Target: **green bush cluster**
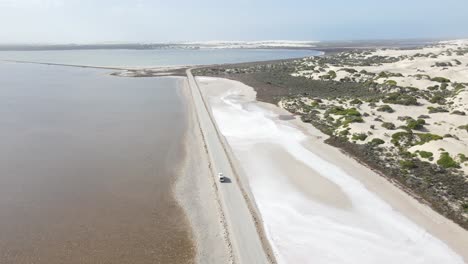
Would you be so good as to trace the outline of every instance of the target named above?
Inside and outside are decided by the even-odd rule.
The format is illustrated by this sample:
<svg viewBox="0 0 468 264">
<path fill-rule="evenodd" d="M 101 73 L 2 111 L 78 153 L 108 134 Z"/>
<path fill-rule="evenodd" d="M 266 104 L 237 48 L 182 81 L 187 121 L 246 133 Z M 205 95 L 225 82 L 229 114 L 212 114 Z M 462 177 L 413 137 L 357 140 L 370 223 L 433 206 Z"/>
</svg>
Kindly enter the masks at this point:
<svg viewBox="0 0 468 264">
<path fill-rule="evenodd" d="M 352 140 L 358 141 L 356 140 L 363 141 L 368 137 L 367 134 L 363 133 L 355 133 L 354 135 L 353 133 Z"/>
<path fill-rule="evenodd" d="M 468 124 L 464 125 L 458 127 L 459 129 L 466 130 L 468 133 Z"/>
<path fill-rule="evenodd" d="M 426 108 L 429 110 L 429 113 L 438 113 L 449 112 L 446 108 L 442 107 L 434 107 L 430 106 Z"/>
<path fill-rule="evenodd" d="M 441 83 L 445 83 L 452 82 L 448 79 L 443 77 L 435 77 L 430 80 L 433 81 Z"/>
<path fill-rule="evenodd" d="M 454 111 L 450 114 L 455 115 L 459 115 L 464 116 L 467 114 L 463 111 L 457 110 Z"/>
<path fill-rule="evenodd" d="M 361 116 L 346 116 L 343 118 L 342 125 L 345 126 L 346 126 L 351 123 L 363 123 L 364 121 Z"/>
<path fill-rule="evenodd" d="M 404 169 L 412 169 L 417 167 L 415 163 L 411 160 L 402 160 L 399 162 L 401 167 Z"/>
<path fill-rule="evenodd" d="M 387 129 L 391 130 L 395 130 L 396 128 L 395 124 L 394 124 L 390 122 L 383 122 L 381 126 Z"/>
<path fill-rule="evenodd" d="M 378 111 L 382 112 L 393 113 L 394 111 L 394 110 L 391 106 L 387 105 L 382 105 L 378 107 L 377 110 Z"/>
<path fill-rule="evenodd" d="M 434 140 L 438 140 L 442 139 L 442 137 L 438 135 L 427 133 L 414 133 L 406 131 L 400 131 L 400 132 L 393 133 L 391 142 L 396 146 L 402 146 L 409 147 L 417 145 L 422 145 L 426 143 Z"/>
<path fill-rule="evenodd" d="M 371 140 L 371 144 L 376 145 L 380 145 L 385 143 L 385 141 L 379 138 L 375 138 Z"/>
<path fill-rule="evenodd" d="M 459 164 L 446 152 L 442 152 L 444 153 L 441 153 L 440 158 L 437 160 L 437 164 L 442 167 L 445 168 L 458 168 L 459 166 Z"/>
<path fill-rule="evenodd" d="M 407 127 L 414 130 L 421 130 L 424 126 L 426 123 L 424 119 L 420 119 L 416 120 L 412 119 L 408 119 L 407 122 Z"/>
<path fill-rule="evenodd" d="M 468 161 L 468 157 L 464 154 L 462 153 L 460 153 L 457 155 L 460 160 L 461 163 L 463 163 L 467 161 Z"/>
<path fill-rule="evenodd" d="M 391 93 L 387 95 L 387 97 L 383 99 L 383 102 L 386 103 L 394 104 L 407 105 L 418 105 L 418 103 L 417 98 L 414 97 L 410 95 L 401 93 Z"/>
<path fill-rule="evenodd" d="M 356 98 L 352 100 L 351 99 L 350 104 L 354 105 L 358 104 L 362 104 L 363 102 L 360 100 Z"/>
<path fill-rule="evenodd" d="M 429 159 L 429 158 L 433 157 L 433 153 L 432 152 L 424 151 L 419 151 L 418 154 L 423 158 Z"/>
<path fill-rule="evenodd" d="M 438 140 L 440 140 L 444 138 L 440 136 L 435 134 L 427 133 L 416 133 L 416 134 L 419 139 L 419 141 L 415 144 L 418 145 L 422 145 L 428 142 Z"/>
<path fill-rule="evenodd" d="M 339 115 L 350 116 L 361 116 L 361 114 L 356 108 L 352 108 L 346 109 L 340 106 L 335 106 L 331 108 L 328 111 L 329 114 Z"/>
</svg>

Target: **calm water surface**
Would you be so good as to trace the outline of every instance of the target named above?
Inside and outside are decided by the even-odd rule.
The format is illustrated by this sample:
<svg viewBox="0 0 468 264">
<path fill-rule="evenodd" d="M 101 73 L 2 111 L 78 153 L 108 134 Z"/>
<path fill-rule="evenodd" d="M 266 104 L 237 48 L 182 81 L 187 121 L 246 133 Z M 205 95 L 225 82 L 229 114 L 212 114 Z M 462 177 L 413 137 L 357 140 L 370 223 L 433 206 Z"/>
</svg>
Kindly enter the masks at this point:
<svg viewBox="0 0 468 264">
<path fill-rule="evenodd" d="M 188 65 L 231 63 L 272 60 L 313 56 L 321 54 L 320 52 L 311 50 L 249 49 L 205 49 L 195 50 L 173 49 L 165 50 L 79 50 L 57 51 L 0 51 L 0 60 L 17 60 L 54 63 L 102 66 L 115 66 L 126 67 L 149 66 Z"/>
<path fill-rule="evenodd" d="M 194 253 L 190 230 L 182 211 L 172 196 L 170 187 L 175 177 L 175 170 L 183 158 L 183 135 L 186 123 L 184 105 L 177 86 L 178 79 L 132 78 L 109 77 L 106 71 L 76 68 L 8 63 L 0 63 L 0 263 L 173 263 L 184 263 L 193 259 Z"/>
</svg>

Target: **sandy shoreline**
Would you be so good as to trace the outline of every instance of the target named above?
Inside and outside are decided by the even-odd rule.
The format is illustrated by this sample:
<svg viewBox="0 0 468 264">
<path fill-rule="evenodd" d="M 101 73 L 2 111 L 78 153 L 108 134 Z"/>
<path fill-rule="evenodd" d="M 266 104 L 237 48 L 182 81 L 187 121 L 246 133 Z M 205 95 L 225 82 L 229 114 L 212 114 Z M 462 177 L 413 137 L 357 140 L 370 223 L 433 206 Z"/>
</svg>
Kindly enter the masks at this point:
<svg viewBox="0 0 468 264">
<path fill-rule="evenodd" d="M 351 207 L 359 206 L 347 193 L 343 193 L 343 186 L 339 186 L 329 178 L 323 176 L 324 171 L 312 170 L 283 149 L 268 142 L 258 144 L 254 144 L 240 134 L 232 134 L 231 126 L 221 119 L 221 111 L 227 111 L 221 99 L 229 91 L 239 102 L 248 102 L 246 107 L 258 108 L 271 113 L 271 118 L 277 124 L 286 125 L 301 131 L 307 137 L 300 145 L 324 161 L 337 166 L 349 175 L 382 201 L 391 207 L 391 211 L 381 209 L 392 214 L 402 215 L 401 224 L 411 226 L 415 225 L 428 232 L 414 231 L 410 228 L 397 229 L 405 234 L 415 232 L 412 237 L 416 246 L 407 254 L 432 254 L 428 248 L 420 252 L 417 246 L 427 243 L 433 247 L 434 251 L 440 250 L 440 255 L 433 255 L 442 258 L 445 253 L 444 244 L 467 262 L 468 258 L 468 236 L 467 231 L 435 212 L 427 206 L 420 203 L 385 179 L 335 148 L 324 143 L 325 136 L 313 127 L 295 119 L 289 120 L 292 114 L 271 104 L 255 102 L 255 93 L 253 89 L 237 82 L 221 79 L 200 78 L 201 87 L 209 98 L 222 131 L 227 138 L 244 169 L 249 176 L 248 181 L 263 217 L 267 218 L 264 223 L 273 247 L 280 263 L 290 260 L 295 256 L 288 256 L 288 245 L 283 245 L 270 225 L 272 217 L 278 218 L 282 216 L 274 214 L 276 209 L 268 204 L 261 204 L 265 200 L 260 196 L 266 193 L 264 189 L 277 187 L 281 190 L 289 188 L 294 191 L 297 197 L 291 199 L 306 199 L 341 212 L 349 212 Z M 265 170 L 278 177 L 262 181 L 261 175 L 265 174 Z M 373 231 L 372 227 L 375 223 L 369 221 L 370 231 L 380 235 L 379 227 Z M 259 164 L 271 164 L 272 168 L 259 168 Z M 394 226 L 381 226 L 381 228 L 396 228 L 396 222 Z M 384 233 L 396 241 L 400 238 Z M 265 132 L 265 137 L 269 136 L 268 131 L 261 130 L 257 133 Z M 230 122 L 238 124 L 232 116 Z M 230 107 L 240 107 L 236 103 Z M 297 240 L 305 238 L 298 235 Z M 433 239 L 438 239 L 445 244 L 440 243 Z M 295 176 L 287 172 L 294 171 Z M 256 182 L 261 183 L 261 188 Z M 408 244 L 409 249 L 413 244 Z M 248 145 L 252 143 L 254 148 Z M 382 253 L 381 257 L 387 256 Z M 295 259 L 301 261 L 306 259 Z M 457 258 L 454 254 L 453 259 Z"/>
</svg>

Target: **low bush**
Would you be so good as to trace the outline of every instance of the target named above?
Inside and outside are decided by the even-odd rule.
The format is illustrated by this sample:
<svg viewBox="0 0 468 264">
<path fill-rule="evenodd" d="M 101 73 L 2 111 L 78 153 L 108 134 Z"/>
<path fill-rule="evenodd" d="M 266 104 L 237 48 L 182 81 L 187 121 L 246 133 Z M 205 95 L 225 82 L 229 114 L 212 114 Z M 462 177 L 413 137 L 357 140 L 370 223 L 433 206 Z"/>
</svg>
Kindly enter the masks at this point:
<svg viewBox="0 0 468 264">
<path fill-rule="evenodd" d="M 372 138 L 371 144 L 374 145 L 380 145 L 385 143 L 385 141 L 379 138 L 374 138 L 373 140 Z"/>
<path fill-rule="evenodd" d="M 459 166 L 459 164 L 446 152 L 442 152 L 444 153 L 441 153 L 440 157 L 437 161 L 437 164 L 442 167 L 445 168 L 458 168 Z"/>
<path fill-rule="evenodd" d="M 426 108 L 429 110 L 429 113 L 438 113 L 449 112 L 446 108 L 440 107 L 434 107 L 430 106 Z"/>
<path fill-rule="evenodd" d="M 441 83 L 445 83 L 452 82 L 448 79 L 443 77 L 435 77 L 430 80 L 433 81 Z"/>
<path fill-rule="evenodd" d="M 355 133 L 354 135 L 353 133 L 352 140 L 356 140 L 363 141 L 368 137 L 367 134 L 363 133 Z"/>
<path fill-rule="evenodd" d="M 463 111 L 457 110 L 454 111 L 450 114 L 455 115 L 459 115 L 464 116 L 467 114 Z"/>
<path fill-rule="evenodd" d="M 391 130 L 395 130 L 396 128 L 395 124 L 394 124 L 390 122 L 383 122 L 381 126 L 387 129 Z"/>
<path fill-rule="evenodd" d="M 417 135 L 419 139 L 416 144 L 417 145 L 422 145 L 428 142 L 436 140 L 440 140 L 444 138 L 440 136 L 435 134 L 427 133 L 418 133 L 415 135 Z"/>
<path fill-rule="evenodd" d="M 424 151 L 420 151 L 418 152 L 419 156 L 422 156 L 420 157 L 428 159 L 432 157 L 433 157 L 433 153 L 432 152 Z"/>
<path fill-rule="evenodd" d="M 417 167 L 415 163 L 411 160 L 402 160 L 399 162 L 401 167 L 404 169 L 412 169 Z"/>
<path fill-rule="evenodd" d="M 460 153 L 457 155 L 461 163 L 463 163 L 467 161 L 468 161 L 468 157 L 464 154 L 462 153 Z"/>
<path fill-rule="evenodd" d="M 468 133 L 468 124 L 464 125 L 458 127 L 459 129 L 466 130 Z"/>
<path fill-rule="evenodd" d="M 345 116 L 342 122 L 343 127 L 344 126 L 346 126 L 351 123 L 362 123 L 365 121 L 361 118 L 363 117 L 357 116 Z"/>
<path fill-rule="evenodd" d="M 386 103 L 394 104 L 407 105 L 418 105 L 418 102 L 416 97 L 406 94 L 400 93 L 389 93 L 386 98 L 383 99 L 383 102 Z"/>
<path fill-rule="evenodd" d="M 407 127 L 414 130 L 420 130 L 424 127 L 425 123 L 426 123 L 424 119 L 420 119 L 416 120 L 412 119 L 408 119 L 407 122 Z"/>
<path fill-rule="evenodd" d="M 393 113 L 394 111 L 394 110 L 391 106 L 387 105 L 382 105 L 378 107 L 377 110 L 378 111 L 382 112 Z"/>
<path fill-rule="evenodd" d="M 354 105 L 358 104 L 362 104 L 363 102 L 360 100 L 356 98 L 352 100 L 351 99 L 350 104 Z"/>
<path fill-rule="evenodd" d="M 330 108 L 327 112 L 330 114 L 338 115 L 351 116 L 361 116 L 361 113 L 354 108 L 346 109 L 342 107 L 338 106 L 337 106 Z"/>
</svg>

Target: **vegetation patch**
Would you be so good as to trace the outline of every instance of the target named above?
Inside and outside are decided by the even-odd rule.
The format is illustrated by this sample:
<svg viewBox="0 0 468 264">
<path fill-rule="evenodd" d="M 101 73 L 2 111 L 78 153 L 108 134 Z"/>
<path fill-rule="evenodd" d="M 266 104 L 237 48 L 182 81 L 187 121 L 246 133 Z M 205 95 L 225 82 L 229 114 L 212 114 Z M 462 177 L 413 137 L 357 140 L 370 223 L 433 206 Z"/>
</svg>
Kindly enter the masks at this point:
<svg viewBox="0 0 468 264">
<path fill-rule="evenodd" d="M 412 119 L 408 119 L 407 122 L 407 127 L 414 130 L 419 130 L 423 129 L 423 128 L 426 123 L 424 119 L 420 119 L 416 120 Z"/>
<path fill-rule="evenodd" d="M 435 77 L 430 80 L 433 81 L 441 83 L 447 83 L 452 82 L 448 79 L 443 77 Z"/>
<path fill-rule="evenodd" d="M 383 122 L 381 126 L 387 129 L 391 130 L 395 130 L 396 128 L 395 124 L 394 124 L 390 122 Z"/>
<path fill-rule="evenodd" d="M 352 108 L 346 109 L 342 107 L 338 106 L 337 106 L 330 108 L 327 112 L 330 114 L 338 115 L 351 116 L 361 116 L 361 114 L 356 108 Z"/>
<path fill-rule="evenodd" d="M 376 138 L 372 139 L 370 143 L 373 145 L 380 145 L 385 143 L 385 141 L 379 138 Z"/>
<path fill-rule="evenodd" d="M 352 140 L 359 141 L 357 140 L 362 141 L 366 140 L 367 136 L 368 138 L 367 134 L 363 133 L 355 133 L 354 135 L 353 133 Z"/>
<path fill-rule="evenodd" d="M 399 161 L 400 166 L 404 169 L 413 169 L 417 167 L 414 161 L 410 160 L 403 160 Z"/>
<path fill-rule="evenodd" d="M 418 153 L 421 158 L 423 158 L 428 159 L 433 157 L 433 153 L 432 152 L 424 151 L 419 151 Z"/>
<path fill-rule="evenodd" d="M 404 147 L 409 147 L 417 145 L 422 145 L 431 141 L 438 140 L 442 139 L 442 137 L 438 135 L 427 133 L 414 133 L 407 131 L 400 131 L 402 132 L 397 132 L 392 135 L 392 139 L 391 141 L 395 146 Z"/>
<path fill-rule="evenodd" d="M 457 128 L 464 130 L 468 132 L 468 124 L 460 126 Z"/>
<path fill-rule="evenodd" d="M 391 113 L 395 112 L 393 108 L 391 106 L 387 105 L 382 105 L 378 107 L 377 110 L 377 111 Z"/>
<path fill-rule="evenodd" d="M 437 164 L 444 168 L 458 168 L 459 166 L 459 164 L 446 152 L 442 152 L 444 153 L 441 153 L 440 157 L 437 161 Z"/>
<path fill-rule="evenodd" d="M 400 93 L 391 93 L 387 95 L 383 100 L 384 103 L 394 104 L 407 105 L 419 105 L 419 104 L 416 97 L 406 94 Z"/>
<path fill-rule="evenodd" d="M 442 107 L 434 107 L 430 106 L 426 108 L 429 110 L 429 113 L 438 113 L 449 112 L 446 108 Z"/>
</svg>

